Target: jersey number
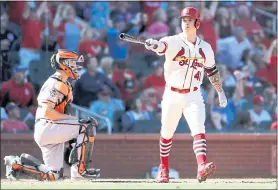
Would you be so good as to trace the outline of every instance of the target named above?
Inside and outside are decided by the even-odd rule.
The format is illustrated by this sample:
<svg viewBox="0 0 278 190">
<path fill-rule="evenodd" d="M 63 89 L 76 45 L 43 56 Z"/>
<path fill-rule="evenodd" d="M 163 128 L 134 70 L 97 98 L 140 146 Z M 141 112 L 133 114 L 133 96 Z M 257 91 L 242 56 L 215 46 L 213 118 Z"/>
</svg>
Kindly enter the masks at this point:
<svg viewBox="0 0 278 190">
<path fill-rule="evenodd" d="M 201 74 L 199 70 L 194 76 L 195 79 L 196 77 L 196 80 L 200 81 Z"/>
</svg>

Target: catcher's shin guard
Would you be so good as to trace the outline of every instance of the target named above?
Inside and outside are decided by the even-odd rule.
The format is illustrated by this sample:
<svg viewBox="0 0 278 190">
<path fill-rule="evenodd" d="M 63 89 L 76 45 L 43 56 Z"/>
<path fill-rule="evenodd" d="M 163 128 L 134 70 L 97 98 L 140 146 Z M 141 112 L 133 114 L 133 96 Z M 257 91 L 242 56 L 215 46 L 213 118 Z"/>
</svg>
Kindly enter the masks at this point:
<svg viewBox="0 0 278 190">
<path fill-rule="evenodd" d="M 75 164 L 77 163 L 78 168 L 78 172 L 82 177 L 95 178 L 99 176 L 100 170 L 98 169 L 90 168 L 89 170 L 89 164 L 91 161 L 93 149 L 96 133 L 96 127 L 90 120 L 90 124 L 88 120 L 84 120 L 83 122 L 87 124 L 88 124 L 87 126 L 85 125 L 81 125 L 80 128 L 80 134 L 84 134 L 83 139 L 81 144 L 77 142 L 76 144 L 71 151 L 69 161 L 70 164 Z"/>
<path fill-rule="evenodd" d="M 41 161 L 34 157 L 30 155 L 22 153 L 20 157 L 16 156 L 7 156 L 4 158 L 6 167 L 6 175 L 7 179 L 12 180 L 18 180 L 19 176 L 20 173 L 25 174 L 40 181 L 46 180 L 51 181 L 53 181 L 63 177 L 63 168 L 59 171 L 50 171 L 46 172 L 42 171 L 43 165 Z"/>
</svg>

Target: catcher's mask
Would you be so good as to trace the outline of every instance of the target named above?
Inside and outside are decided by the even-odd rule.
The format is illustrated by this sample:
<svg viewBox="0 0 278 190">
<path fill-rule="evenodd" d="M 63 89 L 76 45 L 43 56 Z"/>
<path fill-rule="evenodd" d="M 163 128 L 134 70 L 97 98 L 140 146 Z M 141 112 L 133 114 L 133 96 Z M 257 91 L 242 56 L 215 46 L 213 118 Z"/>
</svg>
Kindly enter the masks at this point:
<svg viewBox="0 0 278 190">
<path fill-rule="evenodd" d="M 79 78 L 79 73 L 83 67 L 78 64 L 83 64 L 84 60 L 83 56 L 81 55 L 79 56 L 76 52 L 72 51 L 62 50 L 64 49 L 59 49 L 58 52 L 53 55 L 52 56 L 50 60 L 51 64 L 51 65 L 54 69 L 63 70 L 67 74 L 69 78 L 71 78 L 75 80 Z"/>
</svg>

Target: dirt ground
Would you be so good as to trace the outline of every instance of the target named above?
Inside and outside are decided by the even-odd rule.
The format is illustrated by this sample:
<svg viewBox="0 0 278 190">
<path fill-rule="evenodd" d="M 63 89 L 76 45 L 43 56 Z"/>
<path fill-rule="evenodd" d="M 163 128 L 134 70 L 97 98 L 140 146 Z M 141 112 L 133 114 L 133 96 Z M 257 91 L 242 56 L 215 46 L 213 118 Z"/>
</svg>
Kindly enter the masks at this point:
<svg viewBox="0 0 278 190">
<path fill-rule="evenodd" d="M 89 181 L 90 180 L 75 181 L 68 179 L 52 182 L 41 182 L 34 180 L 24 179 L 17 181 L 9 181 L 5 179 L 1 179 L 1 189 L 277 189 L 277 182 L 275 178 L 271 179 L 209 179 L 203 183 L 198 183 L 196 179 L 187 179 L 171 180 L 171 182 L 167 184 L 159 184 L 154 181 L 156 180 L 146 179 L 140 179 L 142 180 L 134 179 L 100 179 Z"/>
</svg>

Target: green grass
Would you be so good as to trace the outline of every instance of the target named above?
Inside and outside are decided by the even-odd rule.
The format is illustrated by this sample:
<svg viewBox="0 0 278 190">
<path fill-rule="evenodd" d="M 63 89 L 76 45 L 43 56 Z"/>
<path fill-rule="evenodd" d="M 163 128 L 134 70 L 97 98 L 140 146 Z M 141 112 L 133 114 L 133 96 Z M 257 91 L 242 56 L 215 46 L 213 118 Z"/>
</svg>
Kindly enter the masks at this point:
<svg viewBox="0 0 278 190">
<path fill-rule="evenodd" d="M 15 181 L 11 182 L 6 180 L 1 180 L 1 189 L 276 189 L 276 179 L 209 179 L 203 183 L 199 183 L 194 179 L 188 179 L 172 180 L 171 183 L 165 184 L 159 184 L 152 180 L 144 179 L 140 180 L 130 179 L 101 179 L 90 181 L 75 181 L 67 179 L 66 180 L 51 182 L 41 182 L 33 180 L 26 180 Z"/>
</svg>

